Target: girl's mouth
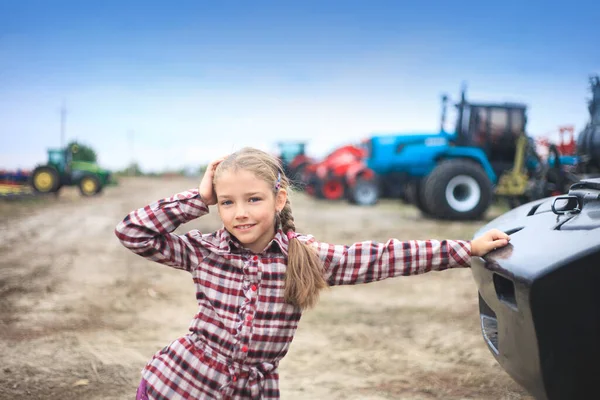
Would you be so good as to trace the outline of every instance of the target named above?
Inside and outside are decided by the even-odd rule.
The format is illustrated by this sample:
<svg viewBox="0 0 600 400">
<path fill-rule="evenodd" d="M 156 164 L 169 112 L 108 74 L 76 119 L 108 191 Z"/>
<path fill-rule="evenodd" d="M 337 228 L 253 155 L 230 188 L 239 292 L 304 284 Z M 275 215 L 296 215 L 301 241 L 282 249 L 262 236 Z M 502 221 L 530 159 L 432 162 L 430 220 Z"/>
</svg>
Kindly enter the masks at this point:
<svg viewBox="0 0 600 400">
<path fill-rule="evenodd" d="M 255 224 L 246 224 L 242 225 L 239 225 L 235 226 L 236 229 L 240 231 L 246 231 L 252 228 Z"/>
</svg>

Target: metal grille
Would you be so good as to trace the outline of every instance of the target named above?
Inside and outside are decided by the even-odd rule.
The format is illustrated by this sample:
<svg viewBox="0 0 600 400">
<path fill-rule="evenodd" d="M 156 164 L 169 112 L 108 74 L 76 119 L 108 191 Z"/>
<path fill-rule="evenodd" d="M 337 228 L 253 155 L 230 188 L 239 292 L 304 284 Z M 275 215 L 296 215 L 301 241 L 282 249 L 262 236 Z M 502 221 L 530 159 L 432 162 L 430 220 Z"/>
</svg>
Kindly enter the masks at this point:
<svg viewBox="0 0 600 400">
<path fill-rule="evenodd" d="M 497 319 L 486 315 L 481 315 L 481 324 L 483 336 L 487 343 L 494 353 L 498 354 L 498 328 Z"/>
</svg>

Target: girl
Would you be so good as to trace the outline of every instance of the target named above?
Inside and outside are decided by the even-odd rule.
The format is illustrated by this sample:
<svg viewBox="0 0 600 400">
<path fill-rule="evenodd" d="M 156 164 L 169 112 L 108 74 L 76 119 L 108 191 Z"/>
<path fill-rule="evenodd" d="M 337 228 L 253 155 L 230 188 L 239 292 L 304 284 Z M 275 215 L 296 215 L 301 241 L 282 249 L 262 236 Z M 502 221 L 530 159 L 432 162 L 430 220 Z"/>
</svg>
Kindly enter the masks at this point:
<svg viewBox="0 0 600 400">
<path fill-rule="evenodd" d="M 190 272 L 194 280 L 199 308 L 189 327 L 190 332 L 156 353 L 143 370 L 138 399 L 279 399 L 277 364 L 288 351 L 303 310 L 315 306 L 321 289 L 330 286 L 373 282 L 392 277 L 469 266 L 471 256 L 481 256 L 493 249 L 508 244 L 509 236 L 495 229 L 472 241 L 401 241 L 391 239 L 385 243 L 363 242 L 349 246 L 321 243 L 311 236 L 296 233 L 288 194 L 289 182 L 276 158 L 257 149 L 245 148 L 209 165 L 198 189 L 183 192 L 132 212 L 117 225 L 115 233 L 124 246 L 142 257 Z M 212 234 L 193 230 L 181 236 L 172 233 L 178 226 L 208 213 L 210 205 L 216 205 L 224 227 Z"/>
</svg>

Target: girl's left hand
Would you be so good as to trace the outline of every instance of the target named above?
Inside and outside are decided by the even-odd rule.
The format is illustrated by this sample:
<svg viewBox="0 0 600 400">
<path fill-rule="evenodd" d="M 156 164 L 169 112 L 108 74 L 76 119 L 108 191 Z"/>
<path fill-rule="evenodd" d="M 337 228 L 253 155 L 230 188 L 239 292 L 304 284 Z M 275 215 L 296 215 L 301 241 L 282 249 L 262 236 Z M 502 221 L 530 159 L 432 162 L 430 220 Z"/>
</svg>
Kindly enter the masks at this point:
<svg viewBox="0 0 600 400">
<path fill-rule="evenodd" d="M 510 236 L 503 232 L 497 229 L 491 229 L 483 234 L 483 235 L 471 241 L 471 252 L 472 256 L 483 256 L 491 251 L 496 249 L 502 247 L 506 246 L 510 240 Z"/>
</svg>

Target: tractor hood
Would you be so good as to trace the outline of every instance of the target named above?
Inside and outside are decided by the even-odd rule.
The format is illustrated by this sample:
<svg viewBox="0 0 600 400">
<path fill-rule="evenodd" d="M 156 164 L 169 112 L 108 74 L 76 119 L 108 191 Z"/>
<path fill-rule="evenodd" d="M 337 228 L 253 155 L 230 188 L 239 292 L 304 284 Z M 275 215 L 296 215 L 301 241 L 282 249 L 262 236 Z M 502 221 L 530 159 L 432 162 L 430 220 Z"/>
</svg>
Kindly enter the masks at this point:
<svg viewBox="0 0 600 400">
<path fill-rule="evenodd" d="M 111 172 L 101 167 L 97 164 L 92 162 L 82 161 L 73 161 L 71 165 L 72 169 L 84 171 L 97 174 L 103 174 L 105 175 L 110 173 Z"/>
<path fill-rule="evenodd" d="M 405 171 L 414 176 L 423 176 L 431 171 L 435 158 L 449 147 L 449 142 L 453 139 L 453 135 L 443 131 L 436 133 L 417 133 L 381 135 L 373 135 L 365 143 L 367 147 L 368 162 L 368 166 L 377 173 L 382 175 L 393 171 Z"/>
<path fill-rule="evenodd" d="M 371 140 L 383 146 L 388 146 L 394 143 L 397 144 L 426 144 L 437 145 L 442 142 L 445 144 L 455 136 L 443 131 L 441 132 L 417 132 L 402 134 L 376 134 L 371 136 Z"/>
<path fill-rule="evenodd" d="M 482 335 L 492 354 L 509 375 L 523 386 L 537 399 L 571 399 L 590 398 L 588 394 L 597 392 L 597 378 L 600 374 L 600 349 L 597 344 L 600 332 L 600 179 L 589 179 L 572 185 L 568 195 L 554 197 L 528 203 L 509 212 L 492 221 L 477 232 L 475 237 L 492 228 L 497 228 L 511 235 L 510 245 L 487 254 L 484 258 L 473 257 L 471 269 L 478 289 Z"/>
</svg>

